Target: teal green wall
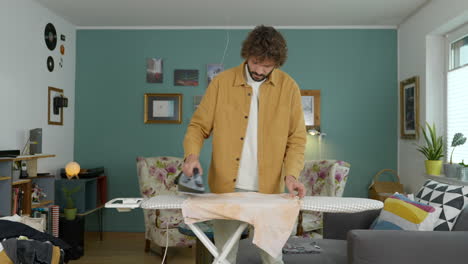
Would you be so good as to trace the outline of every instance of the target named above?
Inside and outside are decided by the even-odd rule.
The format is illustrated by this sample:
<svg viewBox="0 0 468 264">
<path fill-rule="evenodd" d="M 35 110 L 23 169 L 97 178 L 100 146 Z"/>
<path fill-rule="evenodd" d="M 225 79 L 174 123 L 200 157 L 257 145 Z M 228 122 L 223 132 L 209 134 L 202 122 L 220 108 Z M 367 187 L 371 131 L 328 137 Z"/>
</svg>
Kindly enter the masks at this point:
<svg viewBox="0 0 468 264">
<path fill-rule="evenodd" d="M 104 166 L 107 170 L 109 199 L 117 197 L 140 197 L 134 160 L 138 156 L 183 156 L 182 142 L 186 128 L 193 112 L 193 95 L 203 95 L 206 88 L 206 63 L 220 63 L 225 49 L 226 30 L 77 30 L 75 145 L 75 159 L 84 167 Z M 397 168 L 397 30 L 368 30 L 281 30 L 288 42 L 289 57 L 283 69 L 295 79 L 302 89 L 321 89 L 321 111 L 322 129 L 327 135 L 322 141 L 320 154 L 317 137 L 308 136 L 306 159 L 340 159 L 351 163 L 352 168 L 344 196 L 365 197 L 372 176 L 382 168 Z M 143 97 L 144 93 L 183 93 L 183 124 L 143 124 Z M 144 231 L 142 212 L 117 213 L 113 210 L 106 210 L 104 214 L 105 231 Z M 237 66 L 242 62 L 239 54 L 242 42 L 248 30 L 231 30 L 228 35 L 230 40 L 224 63 L 226 68 Z M 164 84 L 148 84 L 145 79 L 146 57 L 162 57 L 164 61 Z M 173 69 L 198 69 L 200 73 L 200 82 L 198 87 L 173 86 Z M 202 165 L 207 168 L 209 164 L 211 146 L 209 141 L 203 149 L 201 156 Z M 95 229 L 94 221 L 90 218 L 88 228 Z"/>
</svg>

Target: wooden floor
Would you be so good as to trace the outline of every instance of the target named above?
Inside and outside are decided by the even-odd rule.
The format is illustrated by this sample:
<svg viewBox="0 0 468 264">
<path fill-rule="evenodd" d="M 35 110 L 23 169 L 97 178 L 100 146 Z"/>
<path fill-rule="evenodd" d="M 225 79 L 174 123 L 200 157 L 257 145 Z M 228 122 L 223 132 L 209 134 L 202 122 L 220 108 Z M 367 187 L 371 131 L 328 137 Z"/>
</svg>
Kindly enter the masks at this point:
<svg viewBox="0 0 468 264">
<path fill-rule="evenodd" d="M 131 233 L 109 232 L 105 232 L 103 236 L 103 241 L 99 241 L 99 233 L 93 232 L 85 233 L 85 255 L 78 260 L 68 262 L 71 264 L 111 264 L 119 263 L 142 264 L 156 264 L 161 263 L 162 258 L 151 251 L 147 253 L 144 250 L 145 241 L 144 237 L 144 233 Z M 169 264 L 195 264 L 195 247 L 192 248 L 169 248 L 167 259 Z M 160 252 L 160 248 L 152 246 L 152 250 L 155 251 Z"/>
</svg>

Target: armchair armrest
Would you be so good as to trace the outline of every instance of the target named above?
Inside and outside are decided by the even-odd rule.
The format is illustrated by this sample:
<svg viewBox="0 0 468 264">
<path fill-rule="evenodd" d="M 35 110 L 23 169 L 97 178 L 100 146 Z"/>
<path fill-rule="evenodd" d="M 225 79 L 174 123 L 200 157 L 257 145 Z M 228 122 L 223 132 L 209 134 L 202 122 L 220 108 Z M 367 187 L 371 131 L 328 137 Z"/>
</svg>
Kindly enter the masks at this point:
<svg viewBox="0 0 468 264">
<path fill-rule="evenodd" d="M 353 230 L 348 233 L 348 263 L 353 264 L 369 263 L 378 264 L 409 263 L 423 263 L 427 264 L 452 263 L 465 263 L 468 258 L 468 231 L 417 231 L 383 230 Z"/>
<path fill-rule="evenodd" d="M 372 223 L 380 214 L 380 210 L 370 210 L 362 212 L 354 213 L 324 213 L 323 224 L 323 237 L 327 239 L 335 239 L 346 240 L 348 231 L 355 229 L 368 229 Z"/>
</svg>

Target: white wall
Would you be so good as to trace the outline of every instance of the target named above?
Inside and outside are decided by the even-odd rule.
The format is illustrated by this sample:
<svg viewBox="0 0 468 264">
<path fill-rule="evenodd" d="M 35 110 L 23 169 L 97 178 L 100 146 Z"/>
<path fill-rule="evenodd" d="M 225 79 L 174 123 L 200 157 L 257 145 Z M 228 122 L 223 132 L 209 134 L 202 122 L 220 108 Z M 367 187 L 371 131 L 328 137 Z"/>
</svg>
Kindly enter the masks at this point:
<svg viewBox="0 0 468 264">
<path fill-rule="evenodd" d="M 26 142 L 29 129 L 38 127 L 43 129 L 43 153 L 57 154 L 56 158 L 43 159 L 38 162 L 38 171 L 43 172 L 54 172 L 73 158 L 74 131 L 75 65 L 75 48 L 76 30 L 74 26 L 43 7 L 33 0 L 0 0 L 0 23 L 1 27 L 0 52 L 0 150 L 11 149 L 21 149 Z M 64 109 L 64 126 L 47 125 L 47 99 L 48 86 L 56 87 L 64 90 L 64 94 L 69 100 L 69 107 Z M 56 48 L 52 52 L 46 47 L 44 39 L 44 31 L 45 25 L 50 22 L 54 24 L 58 34 L 63 34 L 67 37 L 65 43 L 59 40 Z M 46 65 L 47 56 L 53 56 L 55 63 L 55 68 L 53 72 L 48 71 Z M 61 56 L 59 46 L 63 43 L 65 47 L 64 63 L 62 68 L 57 64 Z"/>
<path fill-rule="evenodd" d="M 468 0 L 453 0 L 447 1 L 433 0 L 399 27 L 398 33 L 399 57 L 399 81 L 403 80 L 416 75 L 420 76 L 420 121 L 422 125 L 426 122 L 435 123 L 440 133 L 444 133 L 445 125 L 445 104 L 444 100 L 445 78 L 444 70 L 445 66 L 444 35 L 443 35 L 468 21 Z M 398 140 L 398 156 L 399 173 L 408 192 L 416 192 L 424 181 L 424 156 L 417 151 L 413 140 Z M 423 143 L 421 137 L 418 143 Z"/>
</svg>

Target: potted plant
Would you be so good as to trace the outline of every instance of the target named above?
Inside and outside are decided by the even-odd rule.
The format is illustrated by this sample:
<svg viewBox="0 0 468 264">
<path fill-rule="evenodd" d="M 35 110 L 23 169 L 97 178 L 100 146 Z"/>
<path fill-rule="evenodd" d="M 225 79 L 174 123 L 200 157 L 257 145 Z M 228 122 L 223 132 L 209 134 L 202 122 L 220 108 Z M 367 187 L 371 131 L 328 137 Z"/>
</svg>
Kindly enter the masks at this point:
<svg viewBox="0 0 468 264">
<path fill-rule="evenodd" d="M 72 189 L 68 189 L 64 187 L 62 188 L 64 195 L 66 199 L 66 206 L 64 209 L 65 218 L 68 220 L 74 220 L 76 217 L 77 209 L 75 206 L 74 199 L 73 201 L 72 195 L 80 190 L 81 186 L 78 186 Z"/>
<path fill-rule="evenodd" d="M 422 133 L 424 137 L 426 145 L 421 147 L 419 144 L 417 150 L 423 154 L 427 159 L 425 162 L 426 173 L 430 175 L 436 175 L 436 176 L 440 175 L 441 170 L 442 166 L 442 162 L 441 158 L 444 157 L 443 152 L 443 136 L 437 136 L 436 129 L 434 123 L 431 127 L 427 122 L 426 125 L 428 129 L 429 135 L 423 127 Z"/>
<path fill-rule="evenodd" d="M 463 161 L 459 163 L 457 163 L 461 166 L 457 168 L 458 170 L 457 176 L 458 176 L 460 180 L 467 182 L 468 182 L 468 164 L 465 164 L 465 160 L 461 160 Z"/>
<path fill-rule="evenodd" d="M 444 172 L 446 176 L 446 177 L 455 178 L 459 176 L 458 171 L 461 166 L 460 164 L 453 164 L 452 161 L 453 153 L 456 147 L 462 145 L 466 142 L 467 138 L 461 133 L 456 133 L 453 138 L 451 146 L 453 148 L 450 157 L 450 163 L 448 163 L 444 164 Z"/>
</svg>

